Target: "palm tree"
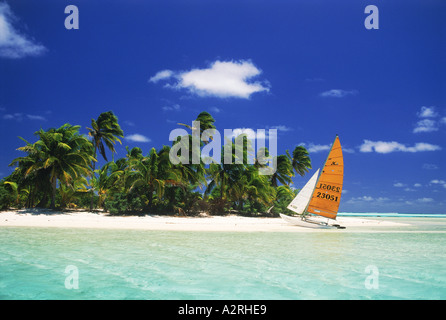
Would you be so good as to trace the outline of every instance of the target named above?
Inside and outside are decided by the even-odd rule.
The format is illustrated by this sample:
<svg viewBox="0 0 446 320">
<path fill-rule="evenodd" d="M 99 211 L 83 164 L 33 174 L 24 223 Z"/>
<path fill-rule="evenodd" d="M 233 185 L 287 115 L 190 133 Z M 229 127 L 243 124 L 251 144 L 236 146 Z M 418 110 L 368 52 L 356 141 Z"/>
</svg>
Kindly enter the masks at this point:
<svg viewBox="0 0 446 320">
<path fill-rule="evenodd" d="M 167 185 L 174 185 L 180 183 L 180 176 L 174 168 L 169 160 L 169 147 L 165 146 L 158 153 L 155 148 L 152 148 L 148 156 L 140 158 L 141 157 L 134 158 L 129 162 L 127 182 L 129 186 L 129 192 L 131 192 L 138 187 L 144 190 L 148 199 L 148 206 L 149 211 L 152 210 L 153 202 L 153 195 L 157 194 L 159 199 L 163 196 L 165 187 Z"/>
<path fill-rule="evenodd" d="M 12 174 L 8 177 L 8 181 L 17 182 L 19 190 L 27 190 L 28 195 L 25 207 L 30 208 L 34 207 L 35 201 L 39 199 L 39 196 L 42 196 L 37 204 L 37 207 L 45 207 L 50 199 L 49 195 L 51 194 L 51 185 L 49 179 L 50 170 L 46 169 L 32 170 L 37 168 L 40 161 L 40 152 L 35 146 L 19 136 L 19 138 L 27 144 L 19 149 L 20 150 L 26 152 L 27 156 L 15 158 L 8 166 L 16 166 L 16 167 Z"/>
<path fill-rule="evenodd" d="M 295 172 L 301 176 L 303 176 L 312 168 L 311 164 L 311 160 L 309 156 L 309 153 L 304 146 L 296 146 L 291 157 L 290 153 L 286 149 L 286 153 L 288 157 L 291 161 L 292 166 Z"/>
<path fill-rule="evenodd" d="M 226 141 L 228 145 L 231 144 L 231 163 L 227 163 L 224 161 L 225 155 L 225 146 L 222 147 L 220 163 L 211 163 L 207 170 L 209 182 L 205 191 L 205 195 L 210 195 L 215 194 L 215 190 L 219 190 L 219 200 L 214 195 L 214 199 L 218 206 L 217 211 L 223 211 L 229 199 L 237 203 L 239 209 L 243 209 L 243 202 L 246 197 L 247 190 L 248 176 L 244 177 L 244 174 L 247 167 L 247 162 L 249 147 L 249 140 L 244 139 L 242 145 L 238 144 L 231 140 Z M 241 159 L 236 155 L 241 154 Z"/>
<path fill-rule="evenodd" d="M 27 152 L 29 157 L 21 157 L 14 160 L 11 165 L 18 164 L 19 166 L 23 163 L 27 162 L 27 167 L 24 173 L 25 177 L 32 174 L 44 173 L 51 186 L 51 201 L 50 208 L 55 209 L 55 199 L 58 181 L 67 185 L 71 185 L 74 180 L 81 176 L 87 176 L 91 174 L 91 163 L 97 160 L 92 156 L 93 152 L 92 146 L 88 139 L 79 133 L 80 126 L 73 126 L 69 124 L 65 124 L 58 128 L 52 128 L 47 131 L 41 129 L 34 134 L 40 137 L 38 141 L 32 144 L 23 139 L 26 143 L 26 146 L 17 149 L 21 151 Z"/>
<path fill-rule="evenodd" d="M 277 160 L 277 164 L 275 172 L 271 175 L 271 183 L 273 187 L 277 187 L 279 182 L 284 185 L 289 185 L 292 181 L 291 177 L 294 176 L 293 169 L 291 162 L 291 160 L 285 155 L 280 155 L 276 157 Z"/>
<path fill-rule="evenodd" d="M 206 172 L 204 163 L 200 157 L 200 163 L 192 163 L 192 161 L 189 161 L 189 163 L 180 163 L 174 166 L 174 167 L 181 176 L 184 183 L 189 182 L 190 184 L 199 186 L 201 189 L 206 183 Z M 204 111 L 199 114 L 195 120 L 200 122 L 200 132 L 196 132 L 200 134 L 200 144 L 197 148 L 201 148 L 205 144 L 210 142 L 208 141 L 201 141 L 201 135 L 205 130 L 210 129 L 215 129 L 215 120 L 209 113 Z M 191 160 L 194 152 L 201 155 L 201 150 L 197 149 L 193 150 L 195 146 L 192 143 L 192 135 L 194 132 L 195 128 L 189 125 L 181 123 L 177 123 L 192 130 L 192 134 L 182 137 L 177 137 L 177 141 L 174 141 L 172 145 L 179 143 L 183 143 L 187 145 L 185 149 L 189 151 L 188 158 Z M 185 155 L 181 155 L 184 157 Z"/>
<path fill-rule="evenodd" d="M 89 136 L 92 137 L 92 141 L 94 148 L 94 156 L 96 159 L 98 150 L 104 159 L 108 162 L 105 150 L 104 143 L 112 153 L 116 152 L 114 146 L 116 142 L 122 143 L 119 137 L 123 138 L 124 134 L 118 123 L 118 118 L 112 111 L 108 111 L 100 114 L 97 120 L 92 119 L 91 122 L 92 128 L 87 127 Z M 90 206 L 90 212 L 93 208 L 94 194 L 94 188 L 92 188 L 92 194 Z M 93 172 L 95 169 L 95 161 L 92 164 Z"/>
<path fill-rule="evenodd" d="M 114 170 L 117 166 L 115 162 L 111 161 L 106 164 L 101 168 L 94 171 L 95 175 L 90 179 L 90 185 L 97 191 L 98 195 L 98 207 L 102 206 L 106 198 L 107 194 L 110 190 L 114 184 L 112 183 L 118 181 L 115 177 L 120 174 Z"/>
<path fill-rule="evenodd" d="M 286 185 L 282 185 L 276 188 L 276 197 L 274 203 L 274 208 L 273 212 L 275 212 L 280 213 L 278 212 L 284 213 L 288 211 L 287 207 L 289 204 L 297 194 L 299 190 L 290 187 L 290 186 Z"/>
<path fill-rule="evenodd" d="M 199 131 L 200 136 L 205 130 L 210 129 L 214 129 L 216 128 L 214 124 L 215 123 L 215 119 L 207 112 L 203 111 L 197 117 L 195 121 L 201 122 L 200 123 L 200 133 Z M 182 123 L 178 123 L 178 124 L 186 127 L 192 130 L 196 129 L 189 125 Z M 205 141 L 206 144 L 210 141 Z"/>
<path fill-rule="evenodd" d="M 249 183 L 249 187 L 247 191 L 247 198 L 251 205 L 251 213 L 255 207 L 267 206 L 271 206 L 276 194 L 275 188 L 271 186 L 268 176 L 264 175 L 260 175 L 258 169 L 253 166 L 247 168 L 250 178 Z"/>
<path fill-rule="evenodd" d="M 87 188 L 88 183 L 86 177 L 81 176 L 76 179 L 72 181 L 72 183 L 68 185 L 64 184 L 60 184 L 59 188 L 60 202 L 60 208 L 72 207 L 76 205 L 74 203 L 81 194 L 89 191 Z"/>
</svg>

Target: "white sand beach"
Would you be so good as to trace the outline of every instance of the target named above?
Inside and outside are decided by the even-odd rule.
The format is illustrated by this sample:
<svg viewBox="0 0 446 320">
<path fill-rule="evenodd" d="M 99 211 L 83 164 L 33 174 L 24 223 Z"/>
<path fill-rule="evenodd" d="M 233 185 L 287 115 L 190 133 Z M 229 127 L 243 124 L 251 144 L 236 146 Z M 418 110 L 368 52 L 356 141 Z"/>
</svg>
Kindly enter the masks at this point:
<svg viewBox="0 0 446 320">
<path fill-rule="evenodd" d="M 19 227 L 44 227 L 77 228 L 120 229 L 151 230 L 182 231 L 232 231 L 255 232 L 293 232 L 338 231 L 335 229 L 312 229 L 290 225 L 280 218 L 245 217 L 233 215 L 223 216 L 185 217 L 153 215 L 141 216 L 111 216 L 106 214 L 81 211 L 65 212 L 58 212 L 41 209 L 25 209 L 21 210 L 0 212 L 0 227 L 8 226 Z M 384 229 L 388 227 L 400 227 L 409 226 L 409 224 L 383 219 L 369 219 L 353 217 L 338 217 L 337 221 L 349 230 L 361 231 L 361 229 L 372 228 Z"/>
</svg>

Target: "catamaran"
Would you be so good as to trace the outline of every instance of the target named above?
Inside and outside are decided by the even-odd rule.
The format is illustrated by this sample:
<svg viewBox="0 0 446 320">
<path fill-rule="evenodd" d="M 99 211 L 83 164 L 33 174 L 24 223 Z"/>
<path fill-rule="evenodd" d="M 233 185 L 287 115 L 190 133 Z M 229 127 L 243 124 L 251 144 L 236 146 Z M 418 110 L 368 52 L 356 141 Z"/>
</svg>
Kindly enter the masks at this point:
<svg viewBox="0 0 446 320">
<path fill-rule="evenodd" d="M 298 214 L 298 216 L 292 216 L 281 214 L 280 215 L 283 220 L 294 225 L 313 228 L 338 228 L 342 229 L 346 228 L 337 223 L 336 218 L 340 202 L 343 182 L 343 170 L 344 166 L 342 150 L 338 135 L 337 134 L 324 165 L 321 174 L 319 168 L 286 208 Z"/>
</svg>

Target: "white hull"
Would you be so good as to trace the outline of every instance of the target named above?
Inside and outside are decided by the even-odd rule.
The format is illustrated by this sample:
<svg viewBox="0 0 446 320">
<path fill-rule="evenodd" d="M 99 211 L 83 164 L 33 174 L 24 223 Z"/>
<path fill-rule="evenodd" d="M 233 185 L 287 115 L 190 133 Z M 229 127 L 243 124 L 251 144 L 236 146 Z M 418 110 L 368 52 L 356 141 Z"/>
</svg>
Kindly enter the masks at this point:
<svg viewBox="0 0 446 320">
<path fill-rule="evenodd" d="M 282 214 L 280 214 L 280 217 L 285 221 L 293 225 L 305 227 L 309 228 L 324 229 L 338 228 L 342 229 L 346 228 L 335 223 L 331 224 L 325 221 L 328 219 L 323 219 L 315 217 L 294 217 Z"/>
</svg>

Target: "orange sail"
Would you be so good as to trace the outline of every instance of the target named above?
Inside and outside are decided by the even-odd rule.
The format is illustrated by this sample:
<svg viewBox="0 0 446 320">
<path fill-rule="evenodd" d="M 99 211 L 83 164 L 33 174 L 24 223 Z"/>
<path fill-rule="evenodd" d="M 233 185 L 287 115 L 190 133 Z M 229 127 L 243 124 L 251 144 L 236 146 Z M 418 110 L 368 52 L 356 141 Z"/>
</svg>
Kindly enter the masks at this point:
<svg viewBox="0 0 446 320">
<path fill-rule="evenodd" d="M 336 137 L 315 188 L 311 199 L 308 205 L 307 212 L 333 219 L 336 219 L 337 214 L 340 202 L 343 182 L 343 173 L 344 165 L 341 145 L 338 136 Z"/>
</svg>

